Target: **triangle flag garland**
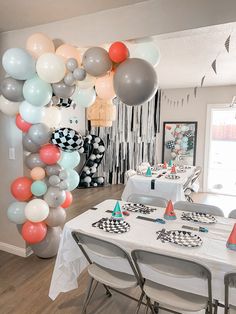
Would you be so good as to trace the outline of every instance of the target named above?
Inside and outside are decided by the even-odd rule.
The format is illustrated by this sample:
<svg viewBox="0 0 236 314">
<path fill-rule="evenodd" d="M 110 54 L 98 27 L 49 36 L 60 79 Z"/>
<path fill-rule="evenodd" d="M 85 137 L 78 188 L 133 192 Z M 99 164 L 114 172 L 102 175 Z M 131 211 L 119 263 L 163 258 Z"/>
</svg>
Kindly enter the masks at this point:
<svg viewBox="0 0 236 314">
<path fill-rule="evenodd" d="M 205 79 L 206 76 L 204 75 L 201 80 L 201 88 L 203 86 Z"/>
<path fill-rule="evenodd" d="M 216 74 L 217 74 L 216 65 L 216 59 L 212 62 L 211 66 L 215 73 Z"/>
<path fill-rule="evenodd" d="M 122 220 L 124 219 L 121 208 L 120 209 L 120 205 L 118 201 L 117 201 L 115 206 L 113 210 L 111 219 L 118 220 Z"/>
<path fill-rule="evenodd" d="M 225 47 L 228 53 L 229 53 L 229 49 L 230 43 L 231 35 L 229 35 L 225 42 Z"/>
</svg>

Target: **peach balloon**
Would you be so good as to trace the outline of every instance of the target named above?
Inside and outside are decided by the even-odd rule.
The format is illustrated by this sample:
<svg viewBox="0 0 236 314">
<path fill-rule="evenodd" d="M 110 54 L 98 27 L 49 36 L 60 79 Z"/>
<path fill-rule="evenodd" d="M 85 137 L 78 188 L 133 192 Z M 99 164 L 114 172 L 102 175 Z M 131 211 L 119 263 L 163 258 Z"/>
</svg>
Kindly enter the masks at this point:
<svg viewBox="0 0 236 314">
<path fill-rule="evenodd" d="M 115 93 L 113 85 L 113 80 L 114 74 L 112 73 L 110 73 L 106 75 L 97 79 L 96 80 L 95 87 L 98 97 L 104 100 L 109 100 L 115 97 Z"/>
<path fill-rule="evenodd" d="M 39 167 L 36 167 L 32 169 L 30 173 L 32 179 L 35 180 L 40 180 L 44 179 L 45 175 L 45 170 L 43 168 Z"/>
<path fill-rule="evenodd" d="M 50 52 L 54 53 L 55 51 L 55 49 L 53 41 L 46 35 L 42 33 L 35 33 L 28 38 L 26 44 L 26 49 L 30 52 L 33 57 L 37 58 L 43 54 L 46 53 Z"/>
<path fill-rule="evenodd" d="M 67 44 L 62 44 L 64 45 L 59 46 L 56 51 L 56 54 L 62 57 L 66 60 L 70 58 L 75 58 L 80 65 L 81 61 L 81 56 L 79 50 L 75 47 L 71 45 Z"/>
</svg>

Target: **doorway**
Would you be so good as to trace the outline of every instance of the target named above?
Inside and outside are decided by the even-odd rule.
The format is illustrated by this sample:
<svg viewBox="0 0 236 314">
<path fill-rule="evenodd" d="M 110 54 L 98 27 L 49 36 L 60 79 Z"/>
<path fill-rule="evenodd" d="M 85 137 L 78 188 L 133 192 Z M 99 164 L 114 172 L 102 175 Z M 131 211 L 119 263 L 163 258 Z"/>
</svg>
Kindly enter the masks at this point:
<svg viewBox="0 0 236 314">
<path fill-rule="evenodd" d="M 236 196 L 236 107 L 229 107 L 229 105 L 209 105 L 208 109 L 206 131 L 206 151 L 204 184 L 206 192 Z"/>
</svg>

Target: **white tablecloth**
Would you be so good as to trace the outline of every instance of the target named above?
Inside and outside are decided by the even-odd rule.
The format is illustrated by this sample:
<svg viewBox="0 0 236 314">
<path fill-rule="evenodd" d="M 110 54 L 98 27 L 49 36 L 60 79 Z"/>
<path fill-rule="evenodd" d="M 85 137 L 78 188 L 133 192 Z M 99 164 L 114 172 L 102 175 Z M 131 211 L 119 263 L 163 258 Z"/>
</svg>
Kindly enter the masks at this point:
<svg viewBox="0 0 236 314">
<path fill-rule="evenodd" d="M 209 268 L 212 273 L 213 297 L 222 301 L 224 296 L 224 275 L 230 271 L 236 271 L 236 252 L 226 249 L 226 241 L 236 220 L 232 219 L 217 217 L 218 223 L 211 225 L 207 225 L 210 233 L 198 233 L 201 237 L 203 241 L 203 245 L 198 248 L 185 248 L 174 244 L 164 243 L 156 239 L 156 231 L 160 230 L 164 227 L 168 230 L 181 229 L 182 225 L 194 225 L 196 224 L 180 220 L 181 211 L 176 211 L 177 216 L 177 220 L 173 221 L 169 221 L 164 225 L 135 218 L 141 214 L 131 213 L 125 220 L 130 223 L 131 227 L 129 232 L 122 234 L 113 234 L 105 232 L 98 228 L 92 227 L 92 223 L 102 218 L 112 216 L 105 210 L 113 210 L 116 200 L 108 200 L 97 205 L 98 210 L 89 210 L 81 215 L 66 223 L 64 227 L 60 245 L 54 269 L 49 293 L 49 297 L 54 300 L 58 296 L 60 292 L 66 292 L 78 287 L 77 279 L 87 265 L 85 258 L 77 245 L 71 235 L 72 230 L 77 230 L 99 238 L 113 242 L 123 248 L 129 253 L 135 249 L 143 249 L 192 260 L 201 263 Z M 151 218 L 163 218 L 164 209 L 159 208 L 155 211 L 147 216 Z M 192 282 L 191 291 L 200 294 L 204 294 L 199 285 Z M 180 289 L 189 291 L 189 284 L 186 285 L 180 281 L 175 280 L 175 284 Z M 173 278 L 165 276 L 163 284 L 173 283 Z M 236 293 L 233 298 L 236 300 Z"/>
<path fill-rule="evenodd" d="M 122 195 L 122 200 L 127 201 L 129 196 L 132 194 L 143 194 L 149 196 L 155 196 L 162 197 L 168 200 L 172 200 L 172 202 L 180 201 L 184 201 L 185 199 L 183 187 L 184 184 L 190 176 L 194 173 L 195 167 L 191 167 L 190 169 L 186 169 L 186 172 L 182 173 L 176 173 L 180 178 L 176 180 L 167 179 L 165 176 L 158 178 L 157 177 L 158 174 L 162 173 L 162 170 L 158 171 L 156 174 L 151 177 L 147 177 L 143 175 L 135 175 L 129 178 Z M 155 178 L 155 189 L 151 189 L 151 181 Z M 168 174 L 170 171 L 168 169 Z"/>
</svg>

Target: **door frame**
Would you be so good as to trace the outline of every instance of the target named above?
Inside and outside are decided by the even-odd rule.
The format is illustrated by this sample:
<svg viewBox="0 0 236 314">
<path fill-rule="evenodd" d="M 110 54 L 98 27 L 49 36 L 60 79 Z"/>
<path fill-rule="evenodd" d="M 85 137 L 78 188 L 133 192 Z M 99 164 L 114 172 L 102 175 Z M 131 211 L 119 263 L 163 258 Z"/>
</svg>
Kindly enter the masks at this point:
<svg viewBox="0 0 236 314">
<path fill-rule="evenodd" d="M 203 191 L 209 193 L 207 185 L 208 181 L 208 173 L 209 159 L 211 147 L 211 138 L 212 130 L 211 126 L 212 118 L 212 109 L 221 110 L 221 109 L 225 109 L 231 111 L 233 108 L 235 111 L 235 107 L 230 107 L 229 103 L 225 104 L 209 104 L 207 105 L 206 120 L 205 142 L 205 147 L 204 162 L 204 166 L 203 185 Z"/>
</svg>

